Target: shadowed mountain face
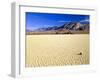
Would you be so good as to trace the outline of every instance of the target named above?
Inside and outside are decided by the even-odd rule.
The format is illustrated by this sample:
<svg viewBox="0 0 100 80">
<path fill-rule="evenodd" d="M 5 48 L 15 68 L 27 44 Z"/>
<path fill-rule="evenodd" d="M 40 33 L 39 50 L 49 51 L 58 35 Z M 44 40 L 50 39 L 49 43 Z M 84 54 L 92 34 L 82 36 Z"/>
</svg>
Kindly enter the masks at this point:
<svg viewBox="0 0 100 80">
<path fill-rule="evenodd" d="M 84 32 L 89 33 L 89 23 L 85 23 L 73 22 L 70 22 L 66 23 L 61 26 L 55 26 L 43 28 L 39 28 L 34 30 L 35 31 L 26 30 L 26 32 L 31 32 L 35 33 L 33 32 L 41 33 L 39 32 L 47 33 L 48 32 L 52 34 L 53 33 L 58 33 L 59 34 L 64 33 L 68 33 L 70 30 L 70 33 L 69 34 L 73 32 L 78 32 L 78 34 L 82 34 L 79 32 Z"/>
</svg>

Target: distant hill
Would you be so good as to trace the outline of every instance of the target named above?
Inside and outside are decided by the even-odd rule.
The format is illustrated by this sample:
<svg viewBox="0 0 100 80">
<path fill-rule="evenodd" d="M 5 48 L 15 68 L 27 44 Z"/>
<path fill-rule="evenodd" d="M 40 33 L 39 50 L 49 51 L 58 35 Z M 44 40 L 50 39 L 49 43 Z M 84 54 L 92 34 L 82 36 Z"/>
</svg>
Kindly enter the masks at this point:
<svg viewBox="0 0 100 80">
<path fill-rule="evenodd" d="M 26 29 L 26 32 L 32 32 L 32 30 L 30 30 Z"/>
</svg>

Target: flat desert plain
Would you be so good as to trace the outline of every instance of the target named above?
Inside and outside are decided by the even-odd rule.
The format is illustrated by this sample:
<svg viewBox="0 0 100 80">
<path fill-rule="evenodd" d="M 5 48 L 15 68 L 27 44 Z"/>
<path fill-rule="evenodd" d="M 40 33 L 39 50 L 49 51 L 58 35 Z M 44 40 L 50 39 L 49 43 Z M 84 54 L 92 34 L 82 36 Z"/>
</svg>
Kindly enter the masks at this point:
<svg viewBox="0 0 100 80">
<path fill-rule="evenodd" d="M 25 66 L 28 67 L 35 67 L 56 66 L 75 65 L 78 65 L 89 64 L 89 34 L 79 34 L 65 35 L 67 34 L 63 35 L 62 34 L 60 35 L 26 35 L 26 59 Z"/>
</svg>

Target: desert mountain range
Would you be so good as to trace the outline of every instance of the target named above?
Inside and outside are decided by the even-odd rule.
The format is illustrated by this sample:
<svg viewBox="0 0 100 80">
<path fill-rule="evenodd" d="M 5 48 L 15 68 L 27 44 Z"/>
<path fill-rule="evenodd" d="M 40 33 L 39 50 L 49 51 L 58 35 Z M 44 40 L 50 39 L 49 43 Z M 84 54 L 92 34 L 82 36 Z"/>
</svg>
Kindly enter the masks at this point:
<svg viewBox="0 0 100 80">
<path fill-rule="evenodd" d="M 85 23 L 75 22 L 68 22 L 60 26 L 55 26 L 43 28 L 39 28 L 32 31 L 33 30 L 28 30 L 25 32 L 30 33 L 52 33 L 50 34 L 54 33 L 58 34 L 63 33 L 67 34 L 70 33 L 68 34 L 73 33 L 78 33 L 78 34 L 82 32 L 83 33 L 89 33 L 89 23 Z"/>
</svg>

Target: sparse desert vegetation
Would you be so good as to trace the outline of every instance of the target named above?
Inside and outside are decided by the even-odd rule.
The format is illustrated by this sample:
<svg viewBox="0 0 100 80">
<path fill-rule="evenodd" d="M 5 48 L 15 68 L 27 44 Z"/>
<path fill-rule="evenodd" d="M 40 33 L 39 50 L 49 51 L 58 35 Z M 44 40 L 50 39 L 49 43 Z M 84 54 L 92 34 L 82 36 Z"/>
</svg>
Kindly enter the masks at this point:
<svg viewBox="0 0 100 80">
<path fill-rule="evenodd" d="M 26 67 L 33 67 L 50 66 L 56 66 L 73 65 L 78 65 L 89 64 L 89 34 L 83 34 L 67 35 L 61 35 L 63 34 L 58 35 L 54 34 L 56 35 L 26 35 L 26 63 Z"/>
</svg>

